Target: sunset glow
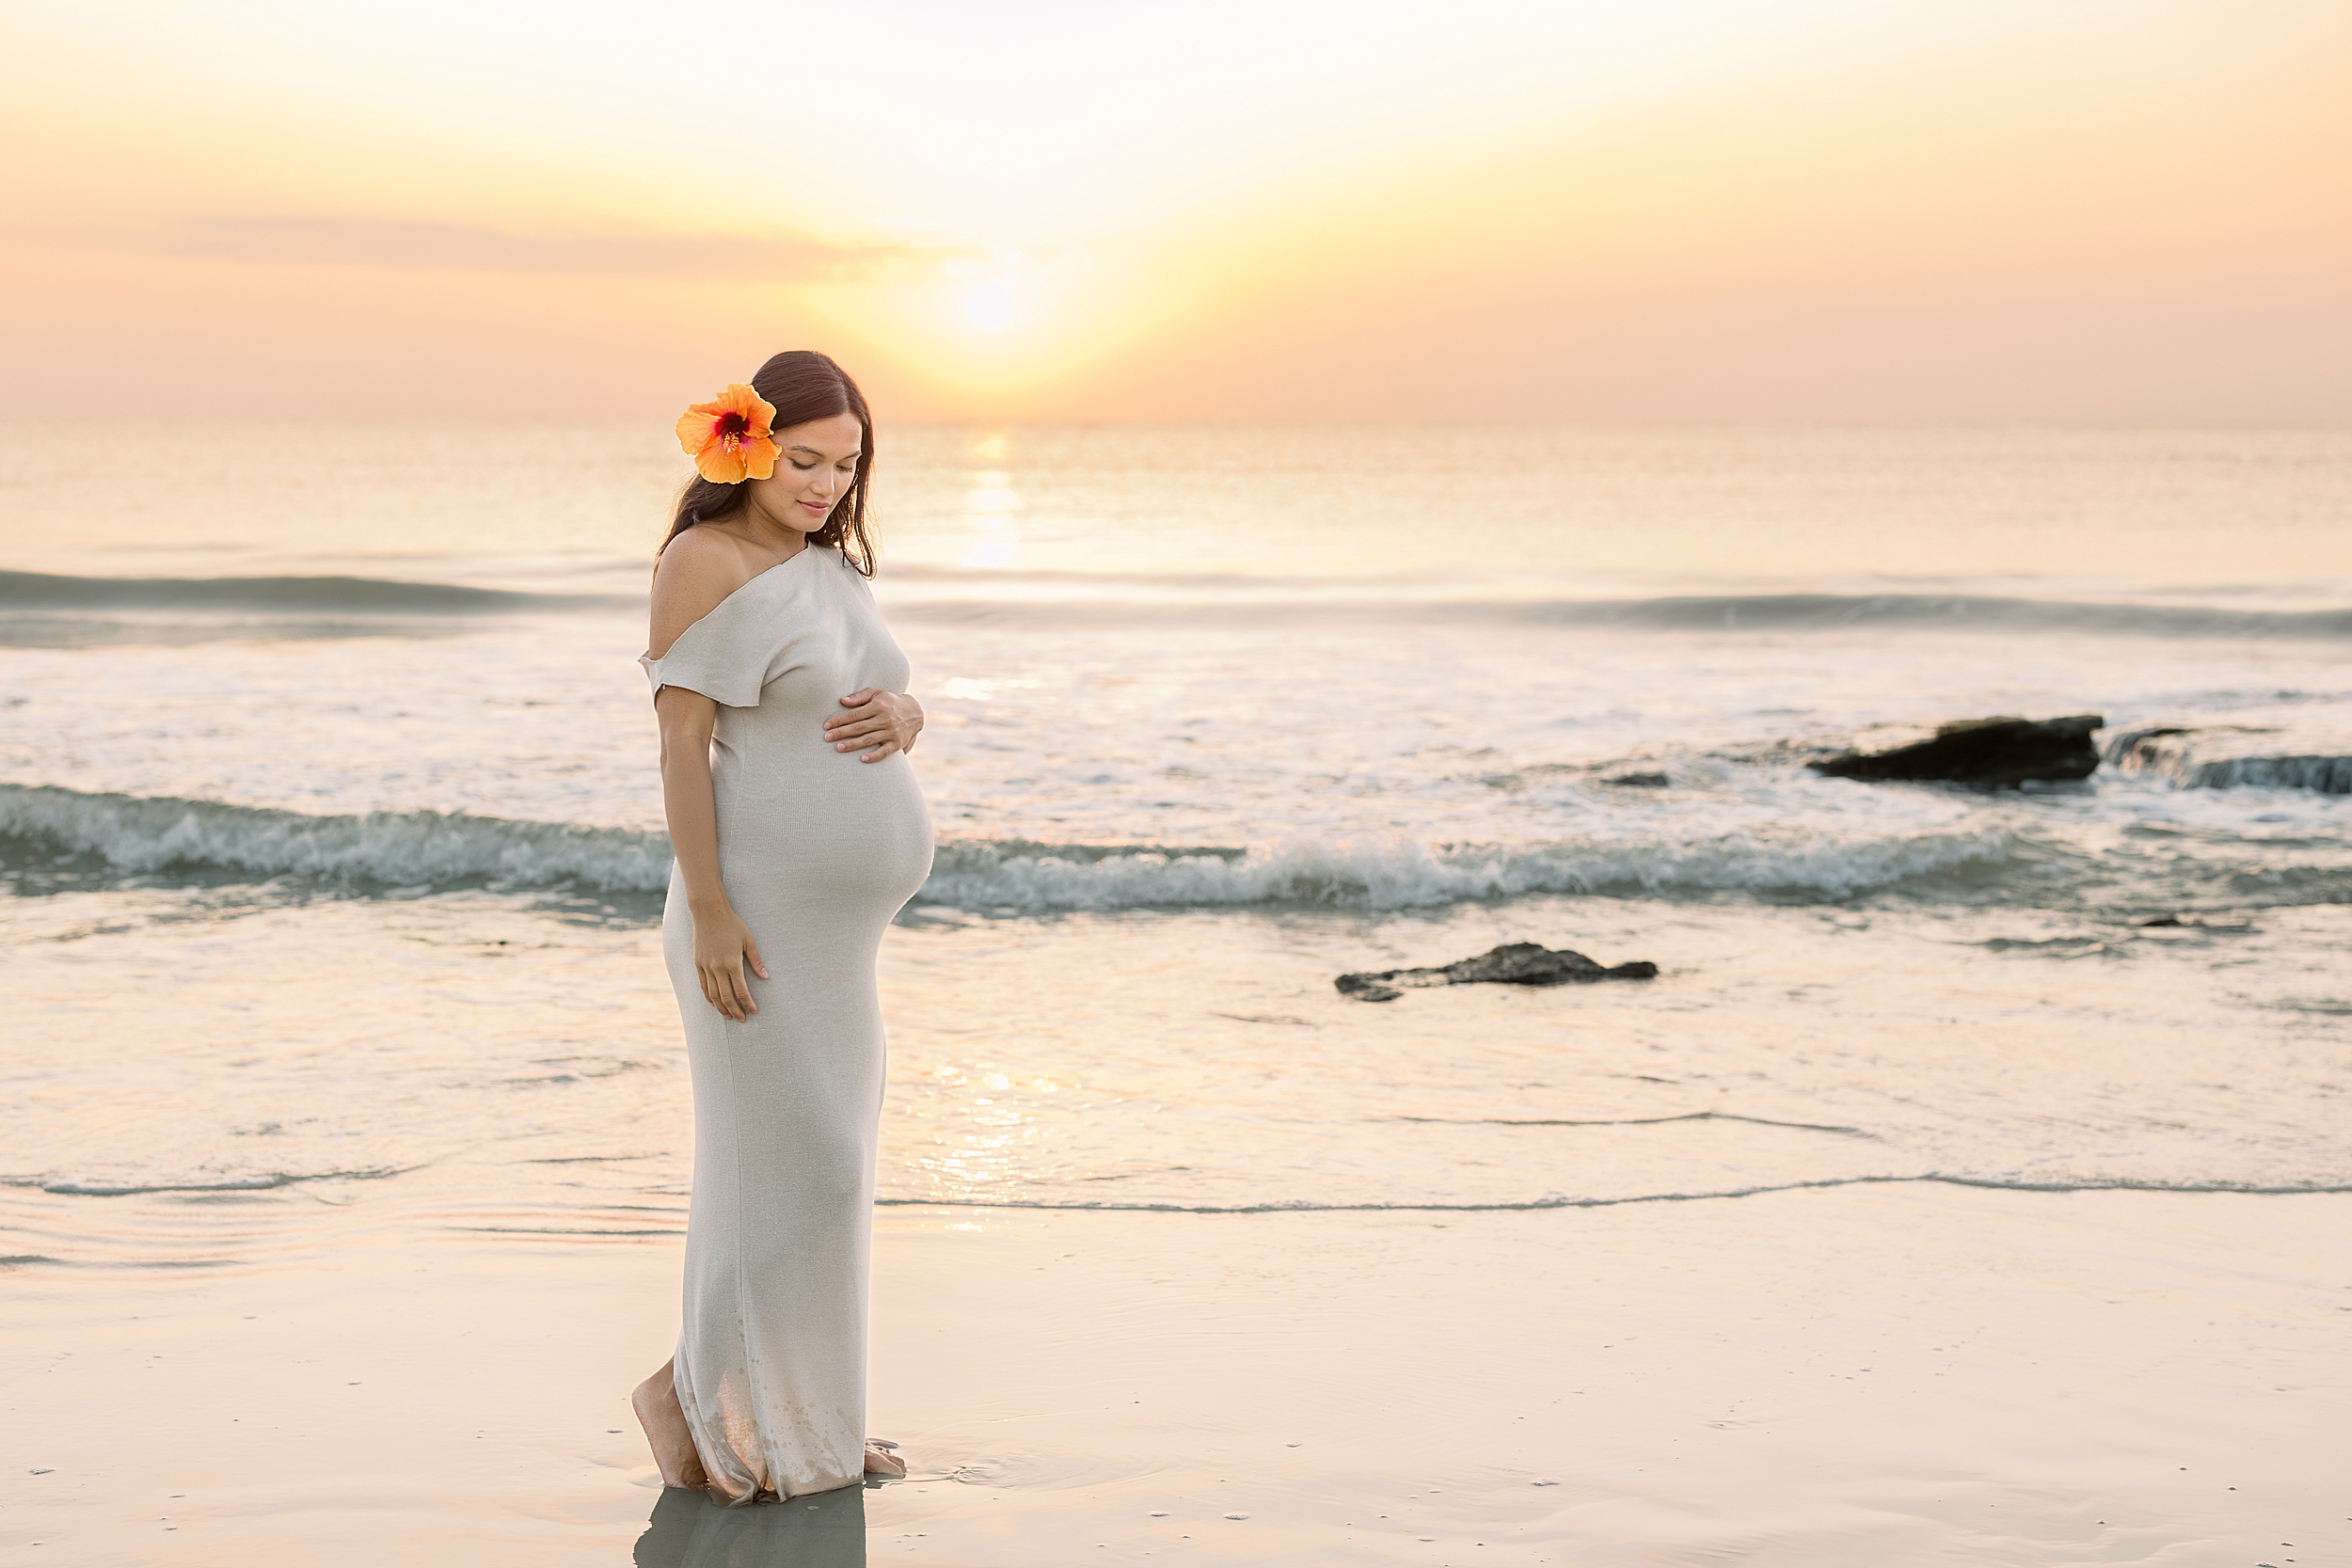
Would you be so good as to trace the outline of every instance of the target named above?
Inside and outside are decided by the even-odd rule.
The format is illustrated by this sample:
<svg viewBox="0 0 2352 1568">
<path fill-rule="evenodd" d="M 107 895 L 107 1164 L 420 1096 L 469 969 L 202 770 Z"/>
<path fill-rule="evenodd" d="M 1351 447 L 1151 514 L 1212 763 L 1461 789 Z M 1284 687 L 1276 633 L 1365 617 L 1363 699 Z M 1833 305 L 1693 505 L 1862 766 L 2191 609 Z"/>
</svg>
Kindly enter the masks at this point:
<svg viewBox="0 0 2352 1568">
<path fill-rule="evenodd" d="M 690 34 L 646 8 L 426 5 L 364 12 L 255 3 L 9 16 L 6 127 L 44 156 L 10 160 L 7 412 L 35 416 L 102 408 L 126 374 L 221 413 L 298 413 L 288 389 L 334 376 L 345 410 L 430 416 L 495 410 L 528 384 L 533 405 L 577 415 L 658 412 L 791 344 L 834 352 L 902 415 L 977 420 L 1246 418 L 2338 420 L 2352 411 L 2352 11 L 2325 0 L 1962 5 L 1934 0 L 1343 7 L 1018 8 L 1008 13 L 902 2 L 825 17 L 731 6 Z"/>
</svg>

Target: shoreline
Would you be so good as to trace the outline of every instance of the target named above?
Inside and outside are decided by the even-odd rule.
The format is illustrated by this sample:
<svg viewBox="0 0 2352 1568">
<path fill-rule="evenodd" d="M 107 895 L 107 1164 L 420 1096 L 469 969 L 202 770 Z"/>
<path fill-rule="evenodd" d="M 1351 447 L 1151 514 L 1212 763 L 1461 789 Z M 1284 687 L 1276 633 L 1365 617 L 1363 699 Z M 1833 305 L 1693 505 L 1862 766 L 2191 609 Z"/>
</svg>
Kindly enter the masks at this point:
<svg viewBox="0 0 2352 1568">
<path fill-rule="evenodd" d="M 1913 1184 L 1568 1212 L 1183 1214 L 905 1208 L 876 1214 L 872 1402 L 875 1433 L 903 1444 L 914 1480 L 712 1523 L 674 1497 L 637 1560 L 700 1564 L 782 1529 L 808 1563 L 1272 1560 L 1341 1563 L 2078 1563 L 2328 1562 L 2352 1551 L 2322 1436 L 2352 1418 L 2341 1341 L 2352 1196 L 2007 1191 Z M 445 1545 L 518 1564 L 628 1560 L 662 1498 L 625 1402 L 675 1332 L 677 1243 L 670 1239 L 500 1243 L 430 1235 L 280 1262 L 193 1269 L 15 1268 L 1 1275 L 15 1499 L 0 1535 L 32 1560 L 83 1563 L 397 1561 Z M 42 1411 L 110 1412 L 43 1427 Z"/>
</svg>

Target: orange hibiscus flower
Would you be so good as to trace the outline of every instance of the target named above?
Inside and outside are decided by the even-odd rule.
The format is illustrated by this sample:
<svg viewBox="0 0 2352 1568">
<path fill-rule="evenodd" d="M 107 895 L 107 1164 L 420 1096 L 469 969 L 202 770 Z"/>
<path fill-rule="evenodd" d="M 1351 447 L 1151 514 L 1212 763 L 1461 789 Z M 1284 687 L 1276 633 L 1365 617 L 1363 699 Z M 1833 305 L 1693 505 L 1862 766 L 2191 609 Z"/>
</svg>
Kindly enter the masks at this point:
<svg viewBox="0 0 2352 1568">
<path fill-rule="evenodd" d="M 679 420 L 675 430 L 684 451 L 694 458 L 700 475 L 716 483 L 734 483 L 749 479 L 766 479 L 772 475 L 779 449 L 771 438 L 774 407 L 745 384 L 731 384 L 716 401 L 693 404 Z"/>
</svg>

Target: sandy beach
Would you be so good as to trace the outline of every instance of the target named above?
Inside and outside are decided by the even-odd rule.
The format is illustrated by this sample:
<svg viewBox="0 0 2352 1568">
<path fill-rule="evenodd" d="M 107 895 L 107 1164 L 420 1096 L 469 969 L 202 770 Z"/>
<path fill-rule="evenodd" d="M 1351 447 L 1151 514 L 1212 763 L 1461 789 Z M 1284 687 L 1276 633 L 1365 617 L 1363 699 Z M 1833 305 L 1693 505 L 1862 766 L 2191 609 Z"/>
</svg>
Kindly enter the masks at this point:
<svg viewBox="0 0 2352 1568">
<path fill-rule="evenodd" d="M 2352 1568 L 2352 0 L 1075 5 L 129 5 L 0 8 L 0 117 L 15 129 L 0 264 L 0 1568 Z"/>
<path fill-rule="evenodd" d="M 2322 1439 L 2352 1418 L 2343 1354 L 2352 1197 L 2115 1193 L 2037 1194 L 1905 1183 L 1678 1204 L 1472 1216 L 1020 1214 L 946 1207 L 888 1212 L 876 1235 L 876 1424 L 914 1460 L 908 1481 L 732 1513 L 660 1488 L 619 1395 L 674 1323 L 675 1245 L 542 1243 L 356 1248 L 305 1266 L 115 1274 L 93 1315 L 94 1281 L 17 1275 L 6 1286 L 10 1551 L 55 1563 L 411 1562 L 438 1554 L 521 1564 L 901 1563 L 990 1565 L 1094 1562 L 2201 1565 L 2341 1562 L 2352 1549 L 2338 1457 Z"/>
</svg>

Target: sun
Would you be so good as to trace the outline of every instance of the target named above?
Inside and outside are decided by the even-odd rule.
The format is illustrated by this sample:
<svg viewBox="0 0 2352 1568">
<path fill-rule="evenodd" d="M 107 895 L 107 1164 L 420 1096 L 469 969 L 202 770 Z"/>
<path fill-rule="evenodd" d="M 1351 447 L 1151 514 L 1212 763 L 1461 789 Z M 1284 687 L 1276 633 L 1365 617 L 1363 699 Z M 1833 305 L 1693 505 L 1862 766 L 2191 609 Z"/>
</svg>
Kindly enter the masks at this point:
<svg viewBox="0 0 2352 1568">
<path fill-rule="evenodd" d="M 1015 313 L 1015 301 L 1011 291 L 1001 283 L 986 282 L 973 287 L 965 296 L 964 312 L 967 319 L 976 326 L 988 331 L 999 330 L 1009 325 Z"/>
</svg>

